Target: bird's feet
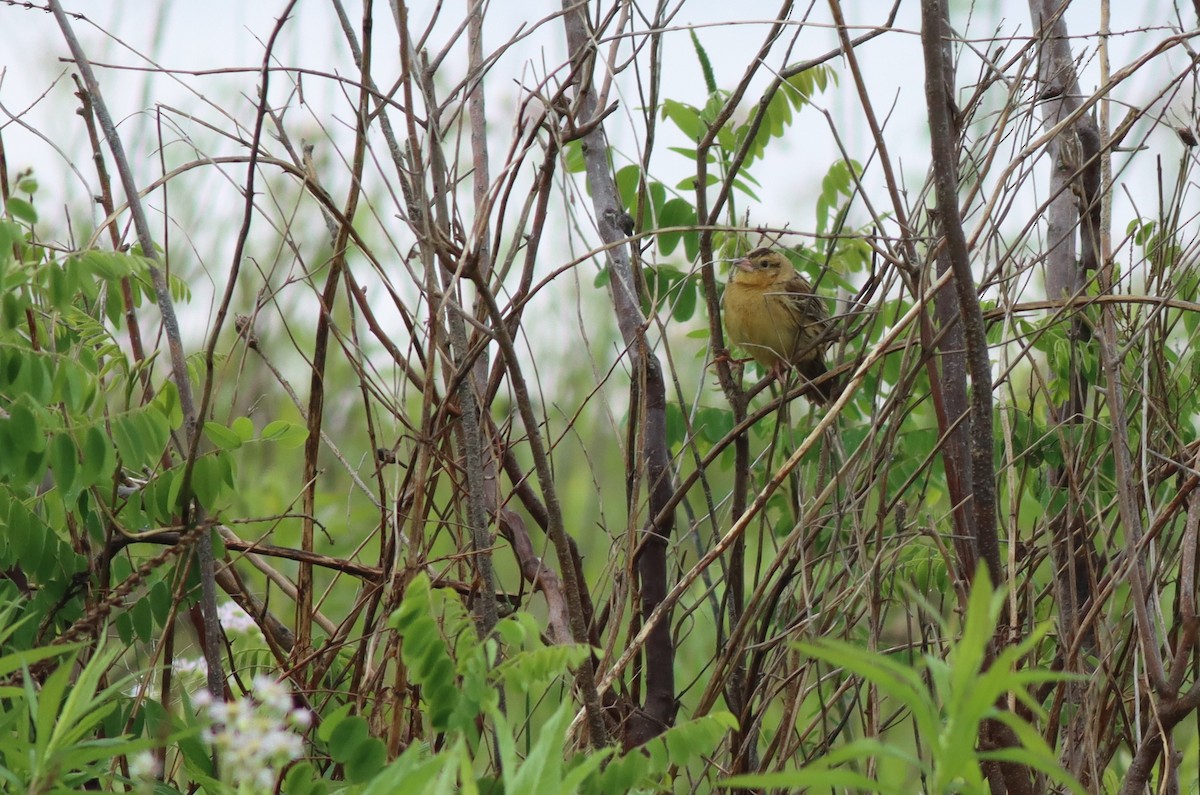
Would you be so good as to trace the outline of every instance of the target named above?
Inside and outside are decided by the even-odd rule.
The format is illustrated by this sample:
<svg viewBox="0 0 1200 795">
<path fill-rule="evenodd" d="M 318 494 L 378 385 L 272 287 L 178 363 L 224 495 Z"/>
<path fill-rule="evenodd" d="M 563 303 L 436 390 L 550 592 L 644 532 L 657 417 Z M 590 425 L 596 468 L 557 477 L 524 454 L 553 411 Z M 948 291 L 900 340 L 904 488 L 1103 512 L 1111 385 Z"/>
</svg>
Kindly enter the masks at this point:
<svg viewBox="0 0 1200 795">
<path fill-rule="evenodd" d="M 735 357 L 728 351 L 723 351 L 715 356 L 709 365 L 711 367 L 723 362 L 733 365 L 741 365 L 753 360 L 752 357 L 739 358 Z"/>
</svg>

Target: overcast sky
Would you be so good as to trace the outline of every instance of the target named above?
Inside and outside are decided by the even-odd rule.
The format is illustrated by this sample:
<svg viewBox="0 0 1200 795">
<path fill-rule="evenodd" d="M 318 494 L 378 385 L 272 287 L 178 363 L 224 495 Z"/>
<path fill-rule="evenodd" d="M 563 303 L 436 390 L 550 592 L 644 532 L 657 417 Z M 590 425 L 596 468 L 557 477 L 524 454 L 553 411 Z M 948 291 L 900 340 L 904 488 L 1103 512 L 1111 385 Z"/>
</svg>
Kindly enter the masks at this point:
<svg viewBox="0 0 1200 795">
<path fill-rule="evenodd" d="M 143 182 L 159 174 L 155 107 L 163 108 L 167 164 L 239 151 L 185 116 L 225 129 L 250 124 L 263 47 L 285 3 L 260 0 L 76 1 L 67 9 L 88 15 L 73 25 L 98 67 L 103 90 Z M 95 183 L 62 38 L 51 14 L 0 4 L 0 28 L 10 32 L 0 57 L 3 136 L 10 172 L 33 166 L 41 179 L 43 218 L 58 219 L 51 207 L 70 206 L 77 231 L 85 212 L 101 217 L 87 202 Z M 778 7 L 777 2 L 694 0 L 685 3 L 667 37 L 663 96 L 702 105 L 705 89 L 688 31 L 692 27 L 711 58 L 719 86 L 734 86 Z M 859 51 L 873 103 L 886 116 L 888 142 L 908 184 L 920 184 L 928 162 L 917 1 L 904 0 L 896 31 L 873 40 Z M 510 139 L 512 110 L 522 98 L 521 87 L 566 60 L 561 23 L 531 25 L 559 8 L 555 2 L 496 2 L 485 20 L 485 47 L 491 49 L 508 40 L 523 25 L 533 29 L 496 63 L 487 84 L 494 164 L 499 161 Z M 807 109 L 754 173 L 761 183 L 761 204 L 750 206 L 751 223 L 811 230 L 820 177 L 839 155 L 827 120 L 817 111 Z M 291 103 L 286 119 L 293 139 L 317 142 L 318 162 L 333 164 L 322 176 L 338 187 L 346 172 L 336 164 L 337 149 L 348 155 L 350 104 L 340 83 L 311 76 L 302 79 L 304 105 L 287 77 L 273 77 L 272 101 Z M 328 2 L 300 0 L 276 47 L 277 63 L 353 77 L 354 67 Z M 240 169 L 189 175 L 178 184 L 204 199 L 199 204 L 212 227 L 187 231 L 202 267 L 221 267 L 232 246 L 228 232 L 241 218 Z M 1177 18 L 1174 4 L 1158 0 L 1145 3 L 1112 3 L 1111 58 L 1115 71 L 1168 36 Z M 952 3 L 955 27 L 982 49 L 995 30 L 1024 37 L 1031 29 L 1026 2 Z M 872 158 L 872 144 L 845 64 L 834 60 L 842 85 L 814 103 L 827 111 L 852 157 L 865 163 Z M 1068 18 L 1087 93 L 1100 82 L 1095 36 L 1100 3 L 1075 0 Z M 638 99 L 630 72 L 616 85 L 623 106 L 607 125 L 619 164 L 636 155 L 641 123 L 635 118 Z M 1185 68 L 1186 54 L 1179 49 L 1154 61 L 1113 93 L 1121 103 L 1144 104 L 1162 83 Z M 388 3 L 376 3 L 374 73 L 381 84 L 400 75 L 395 32 Z M 836 46 L 827 4 L 817 2 L 789 61 L 809 58 Z M 1161 152 L 1169 174 L 1183 151 L 1174 131 L 1162 128 L 1134 141 Z M 668 185 L 689 173 L 688 162 L 660 147 L 650 169 Z M 889 3 L 846 2 L 852 26 L 883 23 Z M 439 79 L 452 86 L 466 71 L 461 47 L 445 60 Z M 1140 206 L 1154 208 L 1143 178 L 1129 189 Z M 960 87 L 975 79 L 979 62 L 966 58 L 959 74 Z M 451 0 L 443 5 L 444 20 L 458 19 L 466 0 Z M 1129 200 L 1123 187 L 1116 192 L 1118 219 L 1129 217 Z M 144 70 L 153 64 L 180 72 L 224 71 L 218 74 L 153 74 Z M 429 39 L 437 50 L 453 27 L 442 23 Z M 436 5 L 429 0 L 410 4 L 415 18 L 429 14 Z M 1179 118 L 1190 118 L 1189 101 L 1175 99 Z M 778 70 L 786 61 L 780 47 L 767 67 Z M 867 185 L 882 191 L 877 168 L 868 174 Z M 347 3 L 356 26 L 362 6 Z M 1178 4 L 1191 26 L 1191 3 Z M 394 216 L 395 208 L 380 207 L 382 219 Z"/>
</svg>

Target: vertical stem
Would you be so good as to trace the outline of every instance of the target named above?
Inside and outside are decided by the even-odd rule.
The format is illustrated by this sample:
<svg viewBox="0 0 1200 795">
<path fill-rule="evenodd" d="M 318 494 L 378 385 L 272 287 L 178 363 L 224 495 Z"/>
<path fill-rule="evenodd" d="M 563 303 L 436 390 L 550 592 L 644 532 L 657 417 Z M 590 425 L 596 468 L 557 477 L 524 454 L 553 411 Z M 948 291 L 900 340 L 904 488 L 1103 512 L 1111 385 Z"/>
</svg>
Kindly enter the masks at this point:
<svg viewBox="0 0 1200 795">
<path fill-rule="evenodd" d="M 351 229 L 361 192 L 361 180 L 365 158 L 370 92 L 363 78 L 357 110 L 355 144 L 349 193 L 343 211 L 344 223 L 339 227 L 337 236 L 333 243 L 333 257 L 322 294 L 314 345 L 308 412 L 308 434 L 304 450 L 304 514 L 301 543 L 303 550 L 313 550 L 316 507 L 316 488 L 325 392 L 325 373 L 334 300 L 347 263 L 347 251 Z M 296 642 L 293 648 L 293 661 L 307 658 L 312 642 L 313 575 L 311 563 L 301 562 L 297 579 L 297 599 Z M 360 73 L 365 76 L 370 73 L 372 16 L 371 3 L 366 2 L 363 12 L 363 51 Z"/>
<path fill-rule="evenodd" d="M 460 373 L 457 392 L 462 413 L 460 441 L 465 461 L 467 485 L 468 523 L 474 549 L 474 563 L 482 584 L 476 603 L 480 635 L 490 634 L 499 619 L 496 598 L 496 578 L 490 549 L 492 545 L 485 499 L 489 491 L 485 482 L 485 450 L 490 451 L 492 446 L 485 443 L 481 429 L 479 398 L 486 388 L 488 367 L 486 358 L 479 356 L 471 367 L 471 374 Z M 476 214 L 472 238 L 476 243 L 471 262 L 465 264 L 482 275 L 476 283 L 478 290 L 489 290 L 488 279 L 483 275 L 490 271 L 489 239 L 487 218 L 489 178 L 482 66 L 482 21 L 484 4 L 481 0 L 473 4 L 468 20 L 469 73 L 473 84 L 468 99 L 473 166 L 473 183 Z M 461 370 L 467 362 L 469 346 L 460 303 L 448 304 L 446 316 L 456 368 Z M 435 140 L 430 147 L 436 173 L 446 174 L 444 164 L 439 167 L 440 142 Z M 443 287 L 449 293 L 455 289 L 457 278 L 443 269 Z M 489 452 L 487 456 L 494 479 L 495 459 Z M 436 107 L 430 95 L 429 107 Z M 435 132 L 431 119 L 431 135 Z"/>
<path fill-rule="evenodd" d="M 942 47 L 944 19 L 939 0 L 922 0 L 922 26 L 926 73 L 925 87 L 931 136 L 931 148 L 937 204 L 965 336 L 968 368 L 971 378 L 971 423 L 972 501 L 977 552 L 987 566 L 993 584 L 1001 584 L 1003 579 L 996 525 L 996 499 L 993 452 L 992 377 L 982 312 L 970 268 L 969 255 L 958 206 L 957 156 Z"/>
<path fill-rule="evenodd" d="M 573 56 L 572 72 L 577 91 L 573 116 L 576 125 L 588 125 L 582 141 L 588 183 L 600 236 L 609 247 L 610 287 L 615 316 L 642 396 L 640 433 L 644 455 L 630 459 L 645 461 L 644 475 L 649 501 L 643 539 L 636 560 L 643 621 L 656 611 L 667 596 L 668 542 L 674 530 L 674 513 L 667 513 L 662 523 L 655 521 L 673 493 L 669 454 L 666 442 L 665 387 L 660 365 L 646 338 L 647 323 L 637 296 L 632 264 L 627 253 L 621 219 L 624 214 L 608 158 L 608 145 L 597 97 L 591 82 L 597 54 L 595 37 L 589 26 L 585 2 L 562 0 L 563 18 L 568 47 Z M 651 628 L 645 659 L 647 691 L 644 709 L 635 710 L 626 729 L 625 745 L 637 745 L 659 734 L 673 723 L 676 709 L 674 670 L 675 652 L 669 621 L 661 621 Z"/>
<path fill-rule="evenodd" d="M 180 331 L 166 277 L 160 265 L 143 204 L 122 143 L 102 95 L 95 74 L 59 0 L 49 0 L 49 6 L 71 51 L 93 103 L 96 116 L 112 154 L 133 219 L 142 255 L 150 261 L 149 270 L 161 316 L 172 365 L 172 377 L 177 386 L 189 447 L 193 448 L 198 426 L 198 417 L 187 368 Z M 197 552 L 202 588 L 202 614 L 207 642 L 203 648 L 207 665 L 207 688 L 215 700 L 223 699 L 224 676 L 218 639 L 221 631 L 216 609 L 215 562 L 212 549 L 211 526 L 201 529 L 197 545 Z M 193 502 L 184 490 L 185 506 Z M 195 520 L 203 522 L 203 516 L 194 516 Z"/>
</svg>

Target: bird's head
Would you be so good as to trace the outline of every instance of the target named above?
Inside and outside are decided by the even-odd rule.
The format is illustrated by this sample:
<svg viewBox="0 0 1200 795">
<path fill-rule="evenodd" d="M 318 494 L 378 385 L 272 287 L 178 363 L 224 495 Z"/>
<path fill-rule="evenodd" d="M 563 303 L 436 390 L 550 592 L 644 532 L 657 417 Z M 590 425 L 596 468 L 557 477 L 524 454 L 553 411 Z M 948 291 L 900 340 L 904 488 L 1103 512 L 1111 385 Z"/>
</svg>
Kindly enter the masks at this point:
<svg viewBox="0 0 1200 795">
<path fill-rule="evenodd" d="M 731 274 L 731 278 L 747 286 L 761 286 L 770 285 L 780 278 L 785 277 L 793 270 L 789 261 L 782 254 L 769 248 L 760 247 L 750 251 L 746 256 L 735 263 L 736 270 Z"/>
</svg>

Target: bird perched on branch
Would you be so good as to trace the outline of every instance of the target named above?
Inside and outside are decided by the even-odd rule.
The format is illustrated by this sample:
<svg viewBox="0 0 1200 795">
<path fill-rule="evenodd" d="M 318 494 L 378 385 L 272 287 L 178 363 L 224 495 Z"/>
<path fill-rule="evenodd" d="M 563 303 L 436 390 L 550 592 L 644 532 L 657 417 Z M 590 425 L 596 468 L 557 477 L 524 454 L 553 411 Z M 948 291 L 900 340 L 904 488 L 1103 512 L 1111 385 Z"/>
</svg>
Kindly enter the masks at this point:
<svg viewBox="0 0 1200 795">
<path fill-rule="evenodd" d="M 753 250 L 735 264 L 724 292 L 724 322 L 730 341 L 746 350 L 754 360 L 780 378 L 789 366 L 794 367 L 806 380 L 815 381 L 828 372 L 823 357 L 829 344 L 827 332 L 831 322 L 827 307 L 811 286 L 781 253 L 761 246 Z M 817 402 L 826 403 L 834 394 L 833 382 L 827 380 L 815 385 L 809 396 Z"/>
</svg>

